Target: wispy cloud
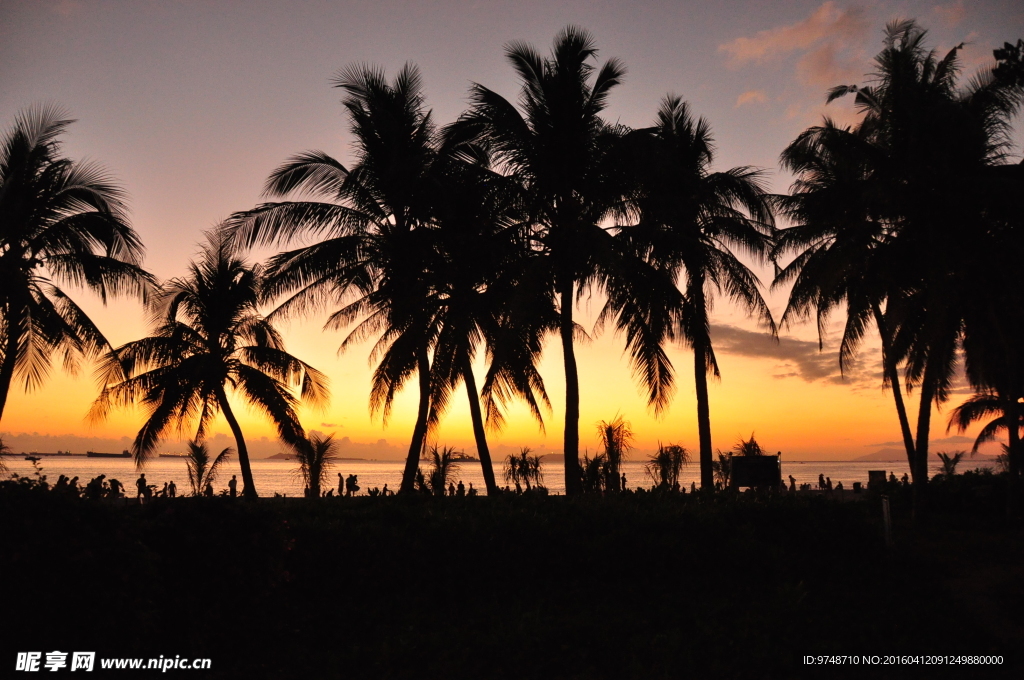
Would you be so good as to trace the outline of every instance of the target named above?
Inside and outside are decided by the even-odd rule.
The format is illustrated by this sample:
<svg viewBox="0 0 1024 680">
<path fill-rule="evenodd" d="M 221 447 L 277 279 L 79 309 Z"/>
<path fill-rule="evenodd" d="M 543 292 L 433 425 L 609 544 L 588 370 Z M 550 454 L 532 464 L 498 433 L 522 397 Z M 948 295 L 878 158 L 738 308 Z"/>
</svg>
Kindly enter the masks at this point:
<svg viewBox="0 0 1024 680">
<path fill-rule="evenodd" d="M 878 387 L 881 383 L 881 365 L 867 366 L 864 360 L 851 362 L 844 375 L 839 372 L 838 352 L 832 348 L 819 349 L 819 343 L 783 336 L 777 342 L 763 332 L 755 332 L 728 325 L 713 325 L 712 336 L 716 352 L 758 358 L 777 360 L 772 377 L 778 379 L 798 378 L 808 382 L 823 382 L 848 385 L 867 384 Z"/>
<path fill-rule="evenodd" d="M 943 438 L 929 438 L 929 444 L 973 444 L 975 438 L 957 435 Z M 904 441 L 890 441 L 864 445 L 867 447 L 904 446 Z"/>
<path fill-rule="evenodd" d="M 862 8 L 839 9 L 831 0 L 822 5 L 807 18 L 794 24 L 764 30 L 751 37 L 740 37 L 718 47 L 719 52 L 726 54 L 729 67 L 737 68 L 751 62 L 759 63 L 795 51 L 805 51 L 824 42 L 838 42 L 844 44 L 859 41 L 864 37 L 867 25 Z"/>
<path fill-rule="evenodd" d="M 736 102 L 735 107 L 740 107 L 745 105 L 760 104 L 765 103 L 769 100 L 766 94 L 763 90 L 750 90 L 739 95 Z"/>
</svg>

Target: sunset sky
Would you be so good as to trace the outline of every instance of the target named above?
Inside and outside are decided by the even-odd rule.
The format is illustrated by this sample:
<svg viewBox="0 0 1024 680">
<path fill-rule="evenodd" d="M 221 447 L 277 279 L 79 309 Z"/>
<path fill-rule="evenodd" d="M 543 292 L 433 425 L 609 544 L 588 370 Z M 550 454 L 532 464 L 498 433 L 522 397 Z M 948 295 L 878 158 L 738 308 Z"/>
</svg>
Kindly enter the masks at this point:
<svg viewBox="0 0 1024 680">
<path fill-rule="evenodd" d="M 0 0 L 0 127 L 9 128 L 18 109 L 41 102 L 59 102 L 78 121 L 64 138 L 67 156 L 99 160 L 128 191 L 133 223 L 147 247 L 147 267 L 162 279 L 182 274 L 203 233 L 230 214 L 256 205 L 267 174 L 292 154 L 318 148 L 348 163 L 351 140 L 331 75 L 356 62 L 381 65 L 392 75 L 407 61 L 418 65 L 436 121 L 451 122 L 465 109 L 467 88 L 476 81 L 513 99 L 518 86 L 502 51 L 507 41 L 524 39 L 546 53 L 557 30 L 571 23 L 591 31 L 604 58 L 619 57 L 629 69 L 625 84 L 614 90 L 605 117 L 630 126 L 649 125 L 664 94 L 678 93 L 711 123 L 718 146 L 716 170 L 746 164 L 765 168 L 772 190 L 785 192 L 791 179 L 778 170 L 777 156 L 790 140 L 826 113 L 842 121 L 855 120 L 849 101 L 824 106 L 825 90 L 832 85 L 864 82 L 888 19 L 916 17 L 929 31 L 930 44 L 943 52 L 963 40 L 966 74 L 990 62 L 992 49 L 1024 36 L 1024 5 L 1018 2 L 655 2 L 577 2 L 524 0 L 488 2 L 346 2 L 327 0 L 193 2 L 184 0 Z M 855 370 L 840 378 L 834 342 L 819 353 L 814 324 L 792 325 L 775 344 L 742 313 L 723 302 L 715 308 L 715 341 L 723 377 L 710 388 L 714 445 L 725 449 L 754 432 L 763 446 L 793 458 L 845 459 L 898 445 L 899 431 L 890 393 L 881 391 L 878 342 L 869 341 Z M 606 331 L 577 352 L 581 375 L 581 447 L 596 448 L 595 422 L 620 414 L 632 423 L 641 450 L 663 442 L 697 446 L 691 354 L 678 346 L 669 353 L 677 369 L 677 392 L 669 412 L 659 421 L 651 415 L 622 355 L 623 340 Z M 403 395 L 387 428 L 368 414 L 369 342 L 337 356 L 342 334 L 321 331 L 322 318 L 283 327 L 290 351 L 330 375 L 333 400 L 324 412 L 303 411 L 304 425 L 361 443 L 386 439 L 394 449 L 366 447 L 367 455 L 397 455 L 409 440 L 415 409 L 414 384 Z M 109 446 L 137 431 L 142 412 L 118 411 L 107 422 L 91 424 L 83 419 L 98 389 L 88 366 L 76 377 L 55 370 L 45 388 L 30 394 L 13 387 L 0 432 L 16 446 L 77 441 L 64 436 L 101 438 L 92 445 Z M 513 408 L 507 429 L 491 437 L 497 447 L 528 445 L 544 453 L 560 449 L 563 382 L 558 339 L 552 337 L 542 369 L 554 406 L 542 434 L 521 408 Z M 118 301 L 105 308 L 82 293 L 78 298 L 115 345 L 138 338 L 147 331 L 141 307 Z M 464 391 L 439 432 L 439 442 L 472 448 L 472 435 Z M 272 437 L 272 427 L 252 413 L 241 420 L 249 438 Z M 601 301 L 597 295 L 579 316 L 589 328 Z M 777 319 L 784 309 L 787 290 L 769 296 Z M 945 414 L 934 421 L 933 437 L 945 438 Z M 254 451 L 258 456 L 278 449 L 272 440 Z M 840 334 L 842 317 L 836 317 L 830 341 Z M 950 440 L 944 448 L 968 447 Z"/>
</svg>

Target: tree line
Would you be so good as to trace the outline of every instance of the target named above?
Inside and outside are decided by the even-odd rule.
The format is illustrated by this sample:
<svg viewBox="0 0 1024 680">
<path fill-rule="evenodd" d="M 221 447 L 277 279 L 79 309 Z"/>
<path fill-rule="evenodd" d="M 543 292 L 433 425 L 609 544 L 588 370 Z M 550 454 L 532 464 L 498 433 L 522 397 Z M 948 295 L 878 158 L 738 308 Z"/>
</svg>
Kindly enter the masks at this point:
<svg viewBox="0 0 1024 680">
<path fill-rule="evenodd" d="M 334 76 L 355 145 L 353 163 L 346 166 L 320 150 L 296 154 L 271 173 L 264 188 L 266 202 L 232 215 L 214 232 L 185 275 L 160 284 L 142 268 L 143 246 L 128 220 L 122 191 L 100 168 L 61 157 L 59 137 L 71 122 L 58 108 L 37 107 L 19 114 L 0 151 L 0 416 L 15 378 L 30 389 L 42 383 L 55 356 L 72 369 L 83 359 L 100 359 L 102 389 L 90 415 L 101 419 L 114 407 L 141 403 L 148 415 L 131 448 L 140 466 L 173 427 L 202 442 L 212 418 L 223 412 L 236 439 L 246 495 L 257 495 L 242 434 L 228 396 L 240 396 L 273 420 L 283 441 L 306 453 L 313 451 L 295 411 L 300 402 L 326 403 L 327 378 L 286 351 L 275 320 L 327 311 L 327 329 L 347 332 L 340 349 L 373 339 L 370 409 L 387 421 L 397 392 L 414 379 L 420 397 L 400 491 L 411 492 L 426 439 L 464 388 L 488 494 L 498 491 L 486 434 L 502 427 L 506 405 L 523 399 L 540 425 L 551 404 L 538 365 L 546 336 L 560 338 L 566 395 L 563 442 L 566 494 L 583 493 L 579 453 L 579 376 L 574 347 L 587 333 L 575 316 L 576 301 L 596 290 L 606 301 L 596 321 L 623 333 L 633 371 L 656 415 L 668 407 L 676 385 L 666 346 L 677 342 L 693 350 L 702 488 L 714 488 L 708 378 L 720 376 L 709 325 L 714 302 L 724 297 L 746 310 L 774 337 L 779 326 L 814 316 L 822 334 L 833 311 L 845 311 L 839 366 L 845 367 L 872 328 L 881 335 L 885 384 L 891 389 L 916 489 L 926 483 L 931 406 L 947 401 L 960 359 L 976 395 L 954 411 L 949 425 L 961 430 L 988 417 L 978 443 L 1006 428 L 1011 476 L 1021 476 L 1020 426 L 1024 385 L 1021 195 L 1024 167 L 1011 161 L 1012 121 L 1024 98 L 1023 41 L 995 50 L 996 64 L 965 81 L 960 75 L 960 47 L 942 56 L 926 47 L 926 32 L 912 21 L 891 22 L 867 84 L 833 87 L 827 100 L 852 95 L 861 116 L 851 127 L 828 120 L 805 131 L 782 152 L 781 162 L 796 178 L 789 195 L 770 194 L 757 167 L 713 171 L 715 149 L 710 124 L 677 95 L 665 96 L 650 127 L 637 129 L 611 123 L 602 114 L 626 70 L 617 59 L 600 62 L 593 38 L 578 27 L 563 28 L 547 56 L 526 43 L 510 42 L 504 51 L 521 84 L 516 102 L 474 83 L 468 110 L 447 126 L 433 121 L 416 67 L 408 65 L 391 78 L 373 66 L 350 66 Z M 102 297 L 131 296 L 144 300 L 154 319 L 151 336 L 114 348 L 63 288 L 84 286 Z M 773 287 L 790 286 L 789 303 L 777 324 L 763 297 L 764 286 L 749 264 L 776 266 Z M 264 263 L 250 264 L 243 255 L 254 246 L 283 249 Z M 916 433 L 907 408 L 912 389 L 918 400 Z M 483 354 L 487 370 L 478 384 L 472 365 Z"/>
</svg>

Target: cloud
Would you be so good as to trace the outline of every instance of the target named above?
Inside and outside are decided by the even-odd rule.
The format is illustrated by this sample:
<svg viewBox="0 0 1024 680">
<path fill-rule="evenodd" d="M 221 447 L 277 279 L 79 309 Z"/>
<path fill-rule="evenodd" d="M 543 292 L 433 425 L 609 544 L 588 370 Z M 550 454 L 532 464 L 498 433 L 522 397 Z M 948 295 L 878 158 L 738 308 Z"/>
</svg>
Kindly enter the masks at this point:
<svg viewBox="0 0 1024 680">
<path fill-rule="evenodd" d="M 843 45 L 862 40 L 867 27 L 862 8 L 857 7 L 841 10 L 831 0 L 822 5 L 807 18 L 795 24 L 764 30 L 751 37 L 741 37 L 718 46 L 718 51 L 727 55 L 728 66 L 736 68 L 750 62 L 760 63 L 794 51 L 807 50 L 823 41 L 836 41 Z"/>
<path fill-rule="evenodd" d="M 862 67 L 856 58 L 844 58 L 839 53 L 842 47 L 834 42 L 828 42 L 817 47 L 803 56 L 798 62 L 796 67 L 798 79 L 804 84 L 830 87 L 840 83 L 859 80 L 863 73 Z"/>
<path fill-rule="evenodd" d="M 323 422 L 320 424 L 322 427 L 329 428 L 333 428 L 340 427 L 340 425 L 333 423 L 329 423 Z"/>
<path fill-rule="evenodd" d="M 952 436 L 941 438 L 929 438 L 929 444 L 972 444 L 976 440 L 972 437 L 958 436 Z M 901 440 L 869 444 L 865 445 L 867 447 L 904 446 L 904 442 Z"/>
<path fill-rule="evenodd" d="M 762 90 L 750 90 L 739 95 L 735 105 L 736 108 L 750 104 L 757 104 L 766 103 L 768 100 L 766 93 Z"/>
<path fill-rule="evenodd" d="M 950 28 L 954 27 L 961 23 L 965 16 L 966 10 L 962 0 L 957 0 L 956 2 L 945 5 L 940 5 L 933 7 L 933 12 L 938 15 L 945 27 Z"/>
<path fill-rule="evenodd" d="M 771 377 L 779 379 L 799 378 L 807 382 L 819 381 L 835 384 L 870 384 L 875 387 L 881 384 L 881 371 L 880 362 L 873 362 L 879 365 L 864 366 L 862 361 L 851 363 L 847 368 L 845 377 L 839 373 L 838 351 L 827 347 L 823 352 L 817 342 L 782 336 L 777 343 L 765 333 L 748 331 L 731 325 L 713 325 L 711 331 L 715 352 L 757 358 L 777 360 L 776 371 Z"/>
</svg>

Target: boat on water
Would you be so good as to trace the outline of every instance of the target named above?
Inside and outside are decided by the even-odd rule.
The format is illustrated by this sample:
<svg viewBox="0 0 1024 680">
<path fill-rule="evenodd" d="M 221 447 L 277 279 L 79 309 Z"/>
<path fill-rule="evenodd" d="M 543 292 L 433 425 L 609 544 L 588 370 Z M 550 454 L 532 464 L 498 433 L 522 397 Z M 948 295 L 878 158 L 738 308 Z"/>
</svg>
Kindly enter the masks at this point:
<svg viewBox="0 0 1024 680">
<path fill-rule="evenodd" d="M 121 453 L 105 453 L 99 452 L 87 451 L 86 455 L 87 457 L 104 458 L 130 458 L 131 454 L 126 450 Z"/>
</svg>

